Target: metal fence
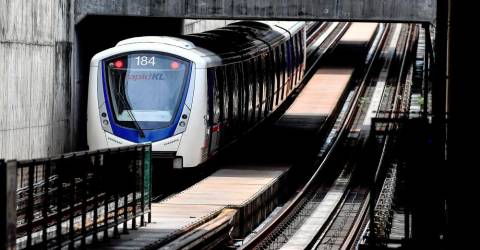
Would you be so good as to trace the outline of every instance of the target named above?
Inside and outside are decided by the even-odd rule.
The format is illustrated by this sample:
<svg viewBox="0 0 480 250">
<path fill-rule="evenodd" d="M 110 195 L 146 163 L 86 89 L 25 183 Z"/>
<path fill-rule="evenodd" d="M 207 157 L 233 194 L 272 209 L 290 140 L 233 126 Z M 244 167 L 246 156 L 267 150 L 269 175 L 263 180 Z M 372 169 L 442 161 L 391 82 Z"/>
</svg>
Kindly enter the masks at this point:
<svg viewBox="0 0 480 250">
<path fill-rule="evenodd" d="M 18 161 L 0 162 L 2 181 L 2 187 L 1 191 L 6 197 L 5 203 L 0 204 L 2 215 L 10 215 L 1 221 L 2 233 L 2 244 L 7 249 L 15 247 L 19 249 L 35 247 L 42 248 L 82 247 L 87 244 L 117 236 L 121 232 L 127 232 L 129 226 L 133 229 L 151 220 L 151 144 L 88 152 L 79 152 L 61 155 L 57 157 L 24 161 Z M 4 178 L 11 180 L 3 182 Z M 12 231 L 12 224 L 16 226 Z"/>
</svg>

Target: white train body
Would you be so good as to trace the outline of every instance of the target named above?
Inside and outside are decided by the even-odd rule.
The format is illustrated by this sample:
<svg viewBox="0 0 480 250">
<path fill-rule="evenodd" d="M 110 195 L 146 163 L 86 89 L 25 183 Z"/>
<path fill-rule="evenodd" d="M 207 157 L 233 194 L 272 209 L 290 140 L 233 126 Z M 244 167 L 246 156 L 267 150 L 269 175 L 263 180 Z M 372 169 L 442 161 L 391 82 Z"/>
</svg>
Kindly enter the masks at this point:
<svg viewBox="0 0 480 250">
<path fill-rule="evenodd" d="M 90 66 L 87 120 L 87 139 L 90 150 L 124 146 L 137 143 L 152 142 L 153 157 L 173 157 L 175 168 L 195 167 L 204 162 L 232 140 L 260 122 L 280 105 L 302 80 L 305 66 L 305 26 L 303 22 L 277 22 L 273 24 L 250 22 L 233 23 L 226 28 L 179 38 L 169 37 L 141 37 L 129 39 L 120 42 L 114 47 L 98 53 L 92 58 Z M 229 48 L 225 41 L 237 42 L 227 34 L 237 30 L 247 32 L 245 40 L 238 48 Z M 247 33 L 258 30 L 259 37 Z M 242 51 L 231 51 L 237 49 Z"/>
</svg>

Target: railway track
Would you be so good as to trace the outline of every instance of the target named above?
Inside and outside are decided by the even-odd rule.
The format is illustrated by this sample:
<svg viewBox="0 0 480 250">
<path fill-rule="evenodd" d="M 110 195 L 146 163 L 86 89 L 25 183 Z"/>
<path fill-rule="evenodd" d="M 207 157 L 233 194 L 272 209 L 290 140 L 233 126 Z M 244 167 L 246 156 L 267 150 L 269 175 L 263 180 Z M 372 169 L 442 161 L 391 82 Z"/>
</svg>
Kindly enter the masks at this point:
<svg viewBox="0 0 480 250">
<path fill-rule="evenodd" d="M 348 249 L 353 247 L 357 241 L 359 233 L 365 226 L 365 219 L 368 208 L 370 175 L 361 172 L 362 169 L 355 160 L 359 154 L 354 154 L 350 161 L 344 162 L 344 169 L 334 178 L 328 177 L 328 171 L 323 171 L 324 176 L 321 181 L 319 175 L 321 169 L 327 165 L 337 146 L 341 144 L 348 145 L 350 152 L 361 152 L 365 149 L 370 123 L 374 109 L 377 116 L 392 115 L 398 111 L 400 107 L 406 107 L 400 101 L 408 98 L 400 98 L 402 92 L 401 77 L 404 73 L 408 49 L 412 43 L 413 26 L 408 27 L 397 25 L 392 29 L 388 24 L 384 31 L 375 42 L 378 46 L 372 57 L 371 63 L 361 84 L 357 89 L 347 116 L 342 122 L 336 121 L 342 124 L 335 141 L 328 150 L 320 151 L 325 156 L 317 171 L 306 185 L 275 219 L 252 239 L 240 248 L 245 249 L 278 249 L 283 247 L 287 249 Z M 311 231 L 314 224 L 319 230 L 311 239 L 295 242 L 295 232 L 299 232 L 300 238 L 305 238 L 305 232 L 301 231 L 303 226 Z M 373 172 L 374 178 L 378 178 L 385 152 L 385 146 L 380 157 L 380 162 Z M 399 76 L 393 77 L 389 74 L 395 66 L 399 68 Z M 297 230 L 291 229 L 294 224 L 302 224 Z M 307 213 L 311 217 L 301 219 Z M 384 145 L 388 143 L 388 138 L 383 141 Z M 318 187 L 313 191 L 316 182 Z M 409 34 L 404 37 L 399 34 Z M 409 95 L 404 90 L 403 95 Z"/>
<path fill-rule="evenodd" d="M 327 166 L 332 164 L 335 160 L 335 155 L 340 153 L 340 148 L 344 139 L 347 135 L 348 129 L 354 121 L 354 114 L 358 108 L 358 104 L 363 93 L 365 91 L 366 79 L 358 79 L 359 85 L 354 87 L 348 94 L 344 104 L 337 111 L 337 118 L 333 125 L 320 150 L 316 164 L 318 167 L 308 182 L 284 208 L 275 219 L 252 239 L 244 244 L 240 249 L 278 249 L 288 242 L 305 222 L 310 215 L 315 214 L 316 210 L 323 200 L 329 200 L 328 205 L 333 206 L 338 202 L 344 192 L 349 180 L 351 176 L 350 170 L 337 172 Z M 373 61 L 377 58 L 379 45 L 383 43 L 385 38 L 385 29 L 380 29 L 373 43 L 373 49 L 367 54 L 367 67 L 365 75 L 372 70 Z M 325 213 L 318 215 L 324 218 L 330 214 L 333 207 Z M 309 244 L 311 242 L 306 240 L 303 244 Z M 336 172 L 338 178 L 334 178 Z M 305 245 L 304 248 L 309 248 Z"/>
<path fill-rule="evenodd" d="M 383 141 L 382 151 L 379 157 L 379 162 L 375 164 L 370 161 L 364 165 L 376 166 L 371 170 L 362 166 L 359 171 L 366 170 L 367 174 L 360 173 L 353 185 L 346 193 L 345 200 L 339 208 L 329 225 L 328 228 L 316 242 L 313 249 L 353 249 L 358 241 L 358 237 L 366 223 L 366 218 L 371 192 L 371 178 L 377 180 L 386 163 L 388 150 L 386 145 L 391 145 L 388 135 Z M 408 50 L 412 43 L 413 26 L 405 26 L 398 29 L 402 35 L 392 41 L 397 44 L 389 48 L 397 48 L 393 57 L 387 65 L 399 74 L 393 74 L 392 77 L 386 76 L 388 71 L 382 70 L 379 81 L 386 81 L 378 106 L 378 112 L 376 112 L 376 117 L 386 117 L 405 112 L 401 108 L 404 101 L 409 99 L 402 97 L 410 95 L 407 91 L 402 93 L 403 87 L 402 75 L 404 75 Z"/>
</svg>

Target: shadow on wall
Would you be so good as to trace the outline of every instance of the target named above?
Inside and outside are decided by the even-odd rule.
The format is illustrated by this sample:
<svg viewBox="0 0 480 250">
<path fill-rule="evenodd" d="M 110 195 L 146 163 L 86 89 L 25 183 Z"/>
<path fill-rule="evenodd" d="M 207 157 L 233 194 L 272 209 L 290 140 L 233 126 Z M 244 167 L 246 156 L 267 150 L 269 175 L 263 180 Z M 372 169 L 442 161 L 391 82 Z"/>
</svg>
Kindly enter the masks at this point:
<svg viewBox="0 0 480 250">
<path fill-rule="evenodd" d="M 86 137 L 86 120 L 88 89 L 89 64 L 91 59 L 96 53 L 115 46 L 115 44 L 124 39 L 139 36 L 177 35 L 182 33 L 183 19 L 143 17 L 105 16 L 88 16 L 75 26 L 76 39 L 74 46 L 76 50 L 74 61 L 76 69 L 75 84 L 72 91 L 73 99 L 72 111 L 74 112 L 74 124 L 73 129 L 74 133 L 74 150 L 83 150 L 88 149 Z"/>
</svg>

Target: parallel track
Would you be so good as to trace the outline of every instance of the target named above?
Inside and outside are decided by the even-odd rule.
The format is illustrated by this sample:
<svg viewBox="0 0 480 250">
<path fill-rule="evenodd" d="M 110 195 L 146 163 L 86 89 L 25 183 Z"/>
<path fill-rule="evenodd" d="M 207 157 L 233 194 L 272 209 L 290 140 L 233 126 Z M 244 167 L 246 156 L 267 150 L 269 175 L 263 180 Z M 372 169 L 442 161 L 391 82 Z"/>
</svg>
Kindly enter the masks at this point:
<svg viewBox="0 0 480 250">
<path fill-rule="evenodd" d="M 320 179 L 319 174 L 333 154 L 337 146 L 352 140 L 361 149 L 365 148 L 366 139 L 365 132 L 362 133 L 362 121 L 371 119 L 365 116 L 366 112 L 359 110 L 359 101 L 361 96 L 368 97 L 367 82 L 379 81 L 388 82 L 391 62 L 396 58 L 401 61 L 400 66 L 400 73 L 395 86 L 391 86 L 392 79 L 387 87 L 380 87 L 381 99 L 374 105 L 380 114 L 388 113 L 391 117 L 401 106 L 398 96 L 401 90 L 402 76 L 404 72 L 408 49 L 411 45 L 412 26 L 408 27 L 407 37 L 400 37 L 400 31 L 398 27 L 390 40 L 390 49 L 386 46 L 389 29 L 389 25 L 379 39 L 378 46 L 375 51 L 370 65 L 361 84 L 358 88 L 347 117 L 346 117 L 335 141 L 329 150 L 325 151 L 325 158 L 311 179 L 290 203 L 273 219 L 271 223 L 260 232 L 250 241 L 243 245 L 241 249 L 280 249 L 282 244 L 276 243 L 275 236 L 284 235 L 283 231 L 288 230 L 288 224 L 293 222 L 295 217 L 309 207 L 308 203 L 326 197 L 331 191 L 338 192 L 343 189 L 342 197 L 317 235 L 305 248 L 326 249 L 334 248 L 351 249 L 357 241 L 359 233 L 365 224 L 365 216 L 368 211 L 368 203 L 370 192 L 369 185 L 352 185 L 352 180 L 358 179 L 356 171 L 356 162 L 348 163 L 346 168 L 338 176 L 334 182 L 327 174 L 322 177 L 323 182 Z M 380 158 L 380 162 L 373 174 L 377 180 L 385 153 L 385 146 Z M 379 67 L 383 67 L 377 79 L 370 75 L 371 71 L 378 71 Z M 376 60 L 382 52 L 391 58 Z M 331 183 L 321 185 L 313 192 L 314 183 Z M 400 54 L 395 57 L 397 49 Z M 389 141 L 387 137 L 384 145 Z"/>
<path fill-rule="evenodd" d="M 309 213 L 304 210 L 309 208 L 309 202 L 314 202 L 318 199 L 322 199 L 326 195 L 322 195 L 328 188 L 343 190 L 345 187 L 342 180 L 335 182 L 335 178 L 331 177 L 336 173 L 326 167 L 331 164 L 346 138 L 354 120 L 359 105 L 358 104 L 365 91 L 366 85 L 366 77 L 372 69 L 373 63 L 377 57 L 380 45 L 384 43 L 386 32 L 380 32 L 374 43 L 377 48 L 369 54 L 367 61 L 368 66 L 363 78 L 360 82 L 359 86 L 349 94 L 343 107 L 336 109 L 337 121 L 332 125 L 332 129 L 320 151 L 316 165 L 318 166 L 310 179 L 297 194 L 282 210 L 272 221 L 269 225 L 265 227 L 252 239 L 244 244 L 240 249 L 277 249 L 283 245 L 279 243 L 277 238 L 284 234 L 284 231 L 290 229 L 290 227 L 302 213 Z M 346 172 L 338 173 L 340 178 L 350 179 L 350 174 Z M 318 183 L 324 183 L 322 186 Z"/>
<path fill-rule="evenodd" d="M 370 184 L 370 178 L 377 180 L 385 162 L 387 151 L 387 145 L 390 145 L 388 137 L 383 142 L 382 151 L 379 158 L 378 164 L 373 170 L 368 168 L 361 168 L 356 172 L 364 171 L 353 176 L 357 179 L 353 180 L 354 184 L 346 190 L 343 202 L 336 210 L 326 229 L 311 247 L 314 249 L 351 249 L 355 247 L 359 235 L 365 225 L 366 217 L 368 210 L 369 200 L 371 195 Z M 405 65 L 409 46 L 411 45 L 412 25 L 407 30 L 407 26 L 403 28 L 405 32 L 400 32 L 399 26 L 391 43 L 390 50 L 395 47 L 395 52 L 384 67 L 377 82 L 385 82 L 382 92 L 381 98 L 376 106 L 378 111 L 376 116 L 390 116 L 400 111 L 399 108 L 400 100 L 399 96 L 402 89 L 402 75 L 404 75 Z M 398 76 L 397 74 L 390 75 L 392 70 L 396 71 L 400 67 Z M 402 37 L 400 33 L 408 35 Z"/>
</svg>

